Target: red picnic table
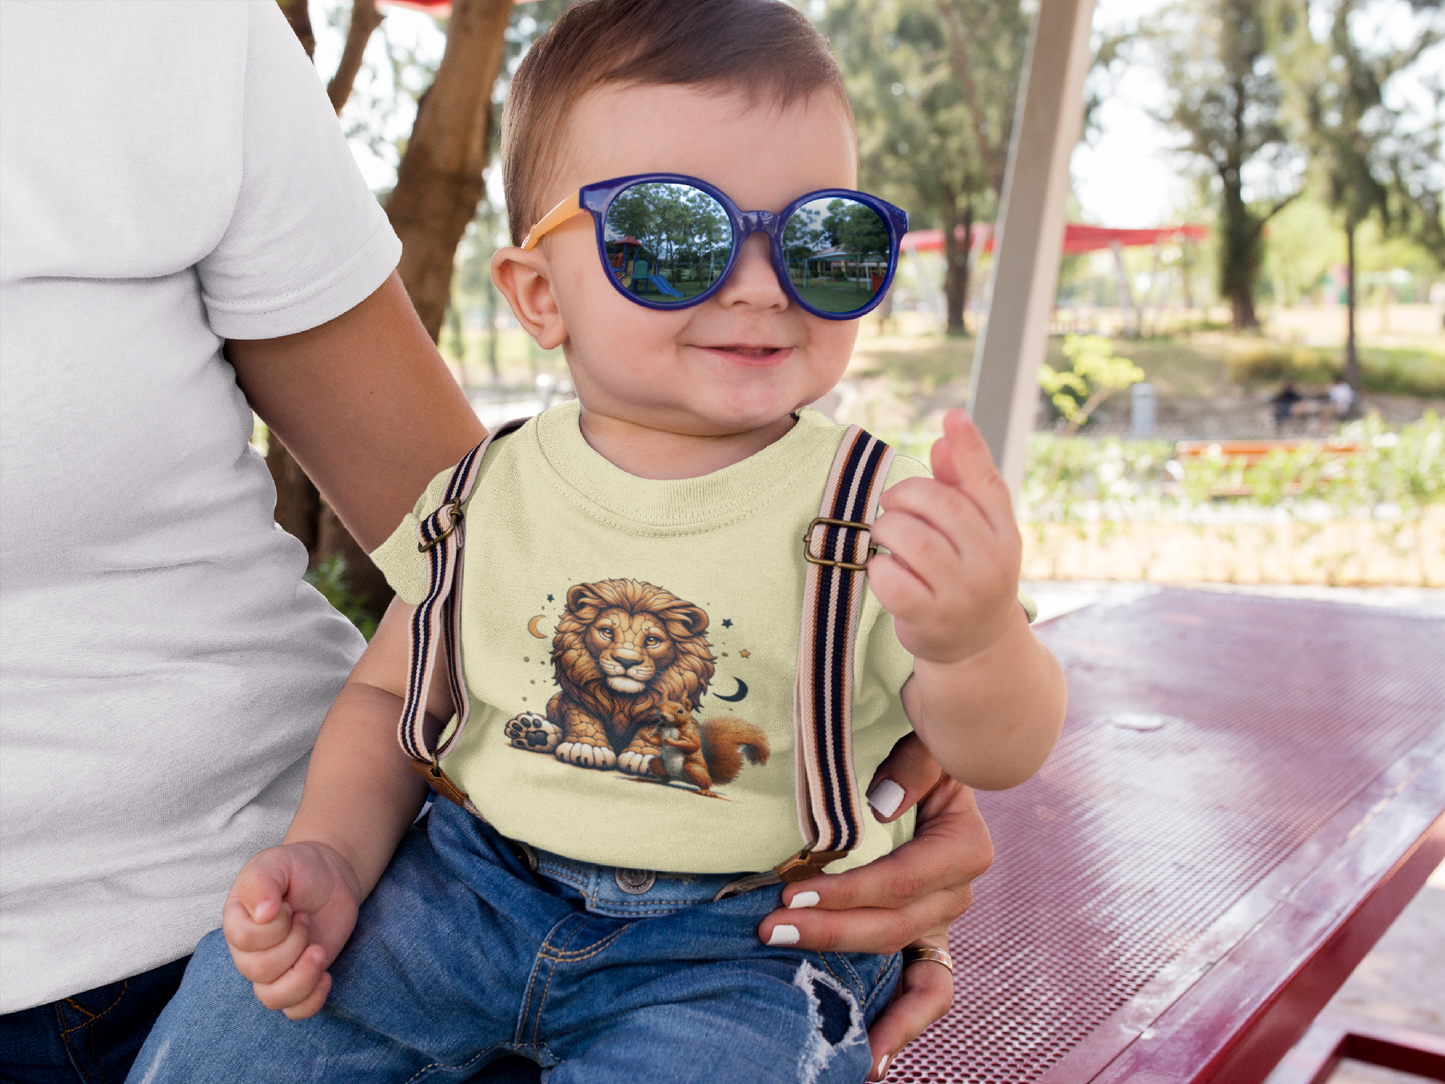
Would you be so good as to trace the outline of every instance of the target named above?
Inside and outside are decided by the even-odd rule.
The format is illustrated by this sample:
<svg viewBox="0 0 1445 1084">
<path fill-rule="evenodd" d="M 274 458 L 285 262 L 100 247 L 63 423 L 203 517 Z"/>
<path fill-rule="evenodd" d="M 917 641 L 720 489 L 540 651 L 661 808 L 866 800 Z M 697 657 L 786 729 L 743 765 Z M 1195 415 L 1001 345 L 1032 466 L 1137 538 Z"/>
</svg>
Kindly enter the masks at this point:
<svg viewBox="0 0 1445 1084">
<path fill-rule="evenodd" d="M 998 856 L 976 888 L 973 907 L 951 930 L 956 996 L 952 1012 L 902 1053 L 888 1075 L 891 1082 L 995 1084 L 1257 1084 L 1309 1030 L 1286 1070 L 1298 1084 L 1318 1084 L 1342 1054 L 1445 1080 L 1445 1041 L 1358 1034 L 1333 1022 L 1309 1031 L 1315 1016 L 1445 856 L 1445 618 L 1431 613 L 1217 592 L 1164 589 L 1115 604 L 1099 603 L 1045 624 L 1039 631 L 1069 674 L 1070 705 L 1062 737 L 1046 766 L 1023 787 L 978 798 Z M 1445 980 L 1445 961 L 1421 961 Z"/>
</svg>

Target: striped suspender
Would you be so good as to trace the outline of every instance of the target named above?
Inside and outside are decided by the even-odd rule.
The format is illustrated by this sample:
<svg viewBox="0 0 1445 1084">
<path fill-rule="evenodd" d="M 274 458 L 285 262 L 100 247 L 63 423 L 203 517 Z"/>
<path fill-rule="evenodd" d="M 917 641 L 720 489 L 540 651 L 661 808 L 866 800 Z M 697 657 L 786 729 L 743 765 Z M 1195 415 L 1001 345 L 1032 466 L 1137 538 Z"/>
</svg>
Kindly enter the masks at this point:
<svg viewBox="0 0 1445 1084">
<path fill-rule="evenodd" d="M 854 647 L 865 582 L 864 568 L 877 547 L 871 543 L 871 528 L 894 452 L 889 446 L 855 425 L 848 427 L 832 466 L 818 516 L 810 523 L 802 541 L 807 568 L 794 695 L 794 770 L 799 828 L 808 846 L 774 870 L 785 881 L 805 880 L 858 845 L 863 831 L 854 775 L 851 742 Z"/>
<path fill-rule="evenodd" d="M 801 543 L 807 566 L 793 704 L 795 790 L 800 831 L 808 846 L 773 871 L 784 881 L 804 880 L 857 846 L 863 832 L 853 767 L 851 737 L 855 642 L 865 583 L 864 569 L 875 549 L 869 533 L 894 453 L 889 446 L 855 425 L 846 432 L 829 474 L 819 516 L 811 521 Z M 526 419 L 506 423 L 465 456 L 452 473 L 439 508 L 418 525 L 418 547 L 428 558 L 428 592 L 413 614 L 410 633 L 408 689 L 399 726 L 399 739 L 414 768 L 440 794 L 481 817 L 467 795 L 448 778 L 438 763 L 456 743 L 467 723 L 470 705 L 460 658 L 460 583 L 465 535 L 462 508 L 469 497 L 484 455 L 492 440 L 517 430 Z M 425 733 L 425 707 L 440 634 L 445 646 L 456 724 L 446 741 L 432 751 Z"/>
<path fill-rule="evenodd" d="M 448 482 L 440 507 L 418 524 L 418 548 L 428 559 L 428 592 L 411 617 L 408 686 L 398 729 L 399 744 L 411 759 L 413 768 L 440 794 L 481 817 L 467 795 L 448 778 L 439 763 L 461 735 L 468 721 L 470 703 L 460 659 L 460 593 L 457 589 L 462 574 L 465 534 L 463 507 L 469 497 L 486 450 L 494 439 L 519 429 L 526 419 L 518 419 L 500 426 L 460 461 Z M 427 699 L 440 633 L 447 654 L 450 691 L 456 711 L 456 724 L 446 741 L 432 752 L 425 733 Z"/>
</svg>

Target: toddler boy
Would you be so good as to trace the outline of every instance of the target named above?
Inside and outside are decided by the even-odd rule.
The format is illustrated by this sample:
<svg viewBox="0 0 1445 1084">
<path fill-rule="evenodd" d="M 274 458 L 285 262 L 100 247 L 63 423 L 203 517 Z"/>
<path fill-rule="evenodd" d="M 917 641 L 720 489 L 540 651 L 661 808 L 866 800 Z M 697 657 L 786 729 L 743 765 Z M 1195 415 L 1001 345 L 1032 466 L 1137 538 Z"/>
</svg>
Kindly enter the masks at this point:
<svg viewBox="0 0 1445 1084">
<path fill-rule="evenodd" d="M 894 269 L 904 215 L 858 192 L 852 115 L 826 44 L 794 9 L 772 0 L 585 0 L 568 9 L 519 67 L 509 94 L 502 146 L 513 242 L 492 261 L 495 281 L 539 345 L 564 348 L 578 397 L 496 440 L 476 464 L 470 498 L 448 471 L 375 556 L 399 595 L 331 711 L 313 755 L 304 799 L 285 842 L 243 868 L 225 908 L 224 938 L 209 936 L 131 1074 L 135 1081 L 464 1081 L 493 1059 L 518 1052 L 549 1068 L 547 1081 L 861 1081 L 872 1072 L 865 1032 L 898 983 L 897 956 L 801 952 L 783 924 L 763 946 L 753 930 L 781 899 L 778 873 L 806 842 L 834 872 L 871 860 L 905 840 L 913 822 L 828 824 L 833 809 L 861 808 L 855 777 L 867 778 L 911 725 L 946 772 L 975 787 L 1008 787 L 1028 777 L 1048 754 L 1063 714 L 1063 678 L 1016 600 L 1020 545 L 1007 494 L 972 423 L 955 411 L 933 451 L 933 478 L 916 462 L 894 459 L 875 524 L 852 650 L 844 633 L 804 683 L 850 672 L 852 765 L 818 773 L 793 725 L 800 638 L 807 573 L 837 534 L 813 524 L 845 432 L 807 408 L 842 377 L 861 316 L 880 300 Z M 455 538 L 470 523 L 455 653 L 441 647 L 427 684 L 429 620 Z M 442 736 L 444 778 L 425 831 L 407 831 L 425 792 L 392 737 L 405 709 L 408 751 L 424 762 Z M 848 621 L 810 595 L 814 626 Z"/>
</svg>

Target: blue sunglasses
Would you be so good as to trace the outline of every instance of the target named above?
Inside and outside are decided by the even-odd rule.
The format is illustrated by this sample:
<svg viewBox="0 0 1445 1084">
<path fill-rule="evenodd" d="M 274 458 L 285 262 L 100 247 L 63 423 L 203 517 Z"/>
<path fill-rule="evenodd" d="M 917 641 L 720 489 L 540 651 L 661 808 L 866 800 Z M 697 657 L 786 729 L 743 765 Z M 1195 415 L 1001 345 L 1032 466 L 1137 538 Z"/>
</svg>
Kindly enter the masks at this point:
<svg viewBox="0 0 1445 1084">
<path fill-rule="evenodd" d="M 852 190 L 827 189 L 806 193 L 778 213 L 740 210 L 724 193 L 701 179 L 683 175 L 658 173 L 634 175 L 588 185 L 557 205 L 532 227 L 520 247 L 531 250 L 551 229 L 585 212 L 594 216 L 599 255 L 614 287 L 631 301 L 648 308 L 670 310 L 696 306 L 716 294 L 733 270 L 744 239 L 758 232 L 768 235 L 774 268 L 783 291 L 806 312 L 831 320 L 857 319 L 873 309 L 884 297 L 896 272 L 900 242 L 909 225 L 906 212 L 874 196 Z"/>
</svg>

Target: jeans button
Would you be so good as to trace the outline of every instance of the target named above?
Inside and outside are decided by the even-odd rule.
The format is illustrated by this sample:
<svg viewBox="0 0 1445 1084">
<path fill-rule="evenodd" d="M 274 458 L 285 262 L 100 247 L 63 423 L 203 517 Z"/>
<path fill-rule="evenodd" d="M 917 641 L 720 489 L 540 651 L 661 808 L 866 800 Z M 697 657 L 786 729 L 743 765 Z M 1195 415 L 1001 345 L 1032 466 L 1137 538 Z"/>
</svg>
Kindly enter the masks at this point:
<svg viewBox="0 0 1445 1084">
<path fill-rule="evenodd" d="M 615 868 L 615 881 L 619 888 L 624 892 L 631 895 L 638 895 L 646 893 L 654 886 L 656 878 L 655 872 L 646 870 Z"/>
</svg>

